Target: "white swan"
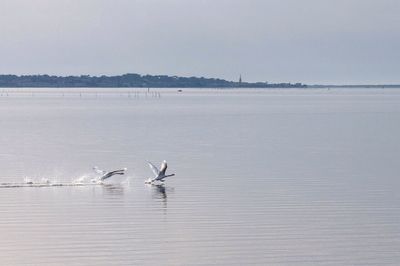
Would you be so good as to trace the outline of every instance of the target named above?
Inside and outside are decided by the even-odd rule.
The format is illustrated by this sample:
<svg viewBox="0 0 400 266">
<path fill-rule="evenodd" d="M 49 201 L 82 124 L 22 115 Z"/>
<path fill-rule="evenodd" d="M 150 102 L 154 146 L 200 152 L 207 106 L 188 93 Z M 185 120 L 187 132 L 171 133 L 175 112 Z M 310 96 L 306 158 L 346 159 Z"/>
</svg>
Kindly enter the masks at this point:
<svg viewBox="0 0 400 266">
<path fill-rule="evenodd" d="M 111 177 L 115 175 L 124 175 L 127 168 L 122 169 L 108 172 L 106 171 L 101 170 L 96 166 L 92 168 L 96 173 L 101 175 L 99 179 L 102 181 Z"/>
<path fill-rule="evenodd" d="M 149 166 L 153 172 L 154 173 L 154 177 L 149 179 L 145 181 L 145 183 L 150 184 L 151 184 L 157 181 L 162 182 L 164 182 L 164 179 L 171 176 L 174 176 L 175 174 L 166 175 L 167 166 L 167 162 L 164 160 L 161 165 L 160 170 L 156 169 L 158 168 L 152 164 L 153 163 L 148 162 Z"/>
</svg>

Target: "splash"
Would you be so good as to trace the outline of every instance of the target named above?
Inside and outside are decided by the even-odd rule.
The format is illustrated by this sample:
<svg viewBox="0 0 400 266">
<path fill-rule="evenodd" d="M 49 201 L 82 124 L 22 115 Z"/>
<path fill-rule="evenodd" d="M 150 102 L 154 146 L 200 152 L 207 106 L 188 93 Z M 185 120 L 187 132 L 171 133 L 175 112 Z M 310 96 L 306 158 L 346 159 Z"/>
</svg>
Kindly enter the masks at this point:
<svg viewBox="0 0 400 266">
<path fill-rule="evenodd" d="M 34 183 L 32 178 L 26 177 L 24 179 L 24 183 L 27 184 L 33 184 Z"/>
<path fill-rule="evenodd" d="M 98 185 L 102 185 L 104 184 L 100 180 L 91 178 L 87 176 L 83 176 L 76 179 L 71 182 L 59 182 L 54 179 L 45 178 L 45 177 L 39 179 L 30 177 L 24 177 L 23 182 L 5 183 L 0 183 L 0 188 L 8 188 L 31 187 L 59 187 L 64 186 L 62 187 L 71 186 L 87 186 Z"/>
</svg>

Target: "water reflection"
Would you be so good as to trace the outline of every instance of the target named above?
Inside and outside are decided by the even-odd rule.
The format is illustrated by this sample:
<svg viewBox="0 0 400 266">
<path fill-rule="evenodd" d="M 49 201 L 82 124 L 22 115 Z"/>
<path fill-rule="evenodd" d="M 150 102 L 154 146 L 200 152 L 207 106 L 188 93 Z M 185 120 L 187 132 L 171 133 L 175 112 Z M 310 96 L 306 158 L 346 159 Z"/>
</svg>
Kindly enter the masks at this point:
<svg viewBox="0 0 400 266">
<path fill-rule="evenodd" d="M 124 193 L 124 187 L 122 185 L 118 184 L 104 184 L 102 187 L 104 192 L 109 195 L 123 195 Z"/>
<path fill-rule="evenodd" d="M 157 199 L 164 199 L 166 201 L 167 198 L 167 194 L 166 189 L 164 185 L 153 185 L 153 197 Z"/>
<path fill-rule="evenodd" d="M 25 175 L 38 176 L 34 181 L 41 182 L 41 176 L 58 176 L 63 187 L 43 188 L 0 189 L 0 265 L 169 265 L 308 265 L 312 264 L 361 265 L 400 265 L 400 207 L 398 169 L 395 158 L 399 158 L 400 110 L 400 91 L 379 95 L 371 90 L 348 90 L 339 89 L 327 96 L 318 90 L 271 90 L 250 94 L 246 92 L 196 92 L 164 97 L 162 101 L 131 101 L 101 97 L 97 99 L 47 99 L 38 95 L 33 99 L 15 97 L 0 101 L 1 143 L 0 165 L 2 170 L 0 183 L 21 184 Z M 106 185 L 88 184 L 92 175 L 77 185 L 70 181 L 79 172 L 95 164 L 108 166 L 123 165 L 136 169 L 129 176 L 113 177 Z M 143 160 L 168 158 L 180 174 L 178 178 L 167 179 L 165 186 L 146 186 L 142 183 L 149 172 Z M 163 123 L 162 131 L 149 130 L 155 121 L 164 121 L 167 116 L 169 123 Z"/>
<path fill-rule="evenodd" d="M 148 186 L 151 191 L 152 195 L 151 195 L 154 200 L 158 202 L 161 202 L 162 204 L 163 209 L 166 210 L 167 205 L 167 201 L 168 195 L 169 194 L 172 192 L 173 192 L 173 188 L 167 187 L 163 184 L 158 185 L 152 184 L 153 185 L 148 185 Z"/>
</svg>

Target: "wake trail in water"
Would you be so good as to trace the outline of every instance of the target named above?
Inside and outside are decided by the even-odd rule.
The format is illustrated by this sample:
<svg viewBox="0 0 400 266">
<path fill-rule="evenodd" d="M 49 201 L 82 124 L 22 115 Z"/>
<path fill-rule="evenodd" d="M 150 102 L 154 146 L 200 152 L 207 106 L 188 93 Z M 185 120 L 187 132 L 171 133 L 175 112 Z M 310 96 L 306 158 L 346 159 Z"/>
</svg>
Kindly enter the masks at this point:
<svg viewBox="0 0 400 266">
<path fill-rule="evenodd" d="M 16 188 L 31 187 L 33 188 L 38 187 L 36 188 L 43 187 L 63 187 L 82 186 L 89 186 L 104 185 L 101 183 L 35 183 L 31 184 L 21 183 L 0 183 L 0 188 Z"/>
<path fill-rule="evenodd" d="M 103 183 L 99 178 L 91 178 L 87 176 L 82 176 L 70 182 L 65 182 L 51 181 L 50 179 L 46 178 L 42 178 L 38 181 L 35 181 L 33 178 L 27 177 L 24 178 L 23 182 L 6 182 L 0 183 L 0 188 L 19 188 L 30 187 L 34 188 L 49 187 L 62 187 L 85 186 L 93 186 L 104 185 L 104 181 Z"/>
</svg>

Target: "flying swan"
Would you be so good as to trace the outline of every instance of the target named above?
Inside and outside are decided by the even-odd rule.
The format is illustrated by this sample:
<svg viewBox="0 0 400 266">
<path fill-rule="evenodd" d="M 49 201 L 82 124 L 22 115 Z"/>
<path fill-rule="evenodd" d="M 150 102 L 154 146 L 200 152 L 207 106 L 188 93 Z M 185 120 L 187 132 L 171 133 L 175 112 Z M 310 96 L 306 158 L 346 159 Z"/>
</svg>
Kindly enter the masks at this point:
<svg viewBox="0 0 400 266">
<path fill-rule="evenodd" d="M 148 164 L 150 168 L 153 172 L 154 173 L 154 177 L 149 179 L 144 182 L 147 184 L 151 184 L 157 181 L 162 182 L 164 182 L 164 179 L 168 177 L 174 176 L 175 174 L 166 175 L 167 166 L 167 162 L 164 160 L 161 165 L 160 170 L 158 170 L 156 166 L 155 166 L 150 162 L 148 162 Z"/>
<path fill-rule="evenodd" d="M 100 181 L 104 181 L 104 180 L 109 178 L 115 175 L 124 175 L 127 168 L 122 169 L 108 172 L 106 171 L 100 170 L 96 165 L 93 169 L 97 174 L 101 175 L 99 179 Z"/>
</svg>

